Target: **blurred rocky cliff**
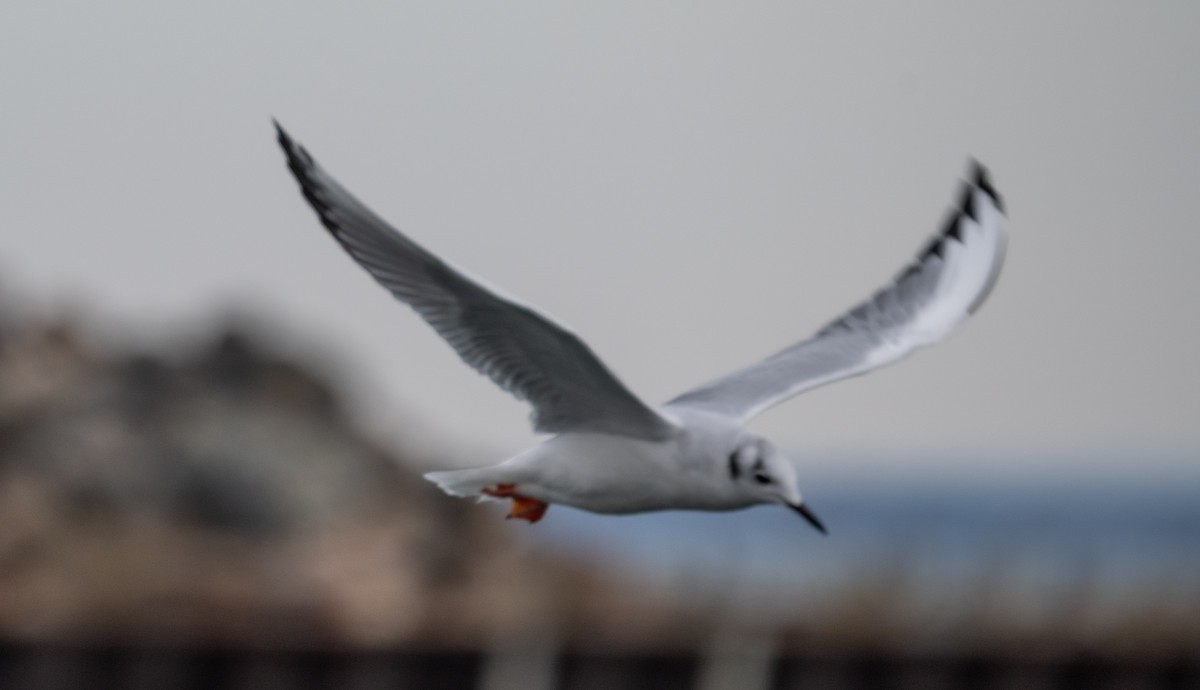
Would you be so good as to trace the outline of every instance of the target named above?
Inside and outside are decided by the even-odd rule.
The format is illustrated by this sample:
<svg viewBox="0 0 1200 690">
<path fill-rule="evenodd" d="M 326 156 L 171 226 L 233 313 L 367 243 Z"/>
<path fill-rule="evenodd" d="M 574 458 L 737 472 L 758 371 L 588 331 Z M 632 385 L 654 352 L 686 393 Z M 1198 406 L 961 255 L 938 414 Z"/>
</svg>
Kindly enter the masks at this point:
<svg viewBox="0 0 1200 690">
<path fill-rule="evenodd" d="M 363 437 L 343 416 L 336 391 L 302 367 L 271 354 L 246 333 L 231 329 L 170 358 L 148 353 L 95 351 L 69 323 L 9 317 L 0 324 L 0 637 L 34 641 L 136 641 L 279 646 L 474 645 L 529 635 L 633 642 L 685 637 L 693 616 L 664 602 L 639 599 L 596 564 L 546 554 L 527 542 L 500 514 L 441 496 L 411 468 L 413 458 L 399 457 Z"/>
<path fill-rule="evenodd" d="M 1200 515 L 1188 485 L 1157 493 L 1086 494 L 1082 489 L 971 493 L 966 487 L 886 490 L 873 481 L 822 490 L 822 514 L 839 525 L 836 538 L 805 545 L 795 533 L 805 528 L 789 513 L 767 509 L 720 515 L 660 514 L 622 521 L 563 510 L 535 527 L 503 521 L 503 510 L 445 497 L 419 475 L 426 463 L 412 451 L 372 443 L 343 412 L 337 391 L 308 368 L 277 353 L 249 329 L 231 326 L 166 351 L 100 348 L 72 322 L 6 315 L 0 302 L 0 647 L 33 650 L 110 646 L 129 650 L 176 645 L 298 651 L 435 650 L 481 658 L 509 646 L 548 650 L 543 666 L 553 667 L 556 652 L 599 649 L 703 655 L 719 673 L 726 657 L 746 656 L 781 679 L 793 663 L 850 667 L 852 659 L 926 659 L 941 654 L 939 664 L 1034 665 L 1036 673 L 1057 673 L 1081 658 L 1133 665 L 1149 674 L 1182 667 L 1195 677 L 1200 591 L 1196 586 L 1196 538 Z M 656 579 L 630 566 L 674 562 Z M 44 687 L 38 683 L 6 684 L 0 657 L 0 687 Z"/>
</svg>

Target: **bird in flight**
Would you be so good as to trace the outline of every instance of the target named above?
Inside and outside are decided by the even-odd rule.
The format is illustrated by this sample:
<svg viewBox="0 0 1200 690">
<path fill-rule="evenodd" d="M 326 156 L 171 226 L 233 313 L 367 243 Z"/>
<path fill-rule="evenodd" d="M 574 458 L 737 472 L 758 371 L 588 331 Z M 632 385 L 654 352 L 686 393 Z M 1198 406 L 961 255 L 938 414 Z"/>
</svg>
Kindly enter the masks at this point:
<svg viewBox="0 0 1200 690">
<path fill-rule="evenodd" d="M 658 407 L 649 406 L 628 390 L 577 335 L 526 305 L 497 293 L 440 259 L 383 220 L 338 183 L 276 122 L 278 141 L 303 194 L 331 235 L 374 279 L 431 325 L 468 365 L 532 407 L 532 427 L 552 437 L 499 464 L 481 468 L 430 472 L 424 476 L 452 496 L 512 500 L 509 516 L 537 523 L 554 502 L 598 513 L 621 514 L 673 509 L 727 511 L 759 504 L 782 504 L 797 512 L 823 534 L 827 528 L 801 497 L 793 464 L 771 442 L 746 428 L 746 423 L 764 410 L 812 388 L 868 372 L 945 338 L 981 306 L 998 278 L 1006 251 L 1005 209 L 984 168 L 973 161 L 956 203 L 942 228 L 892 281 L 810 337 L 756 363 L 689 390 Z"/>
</svg>

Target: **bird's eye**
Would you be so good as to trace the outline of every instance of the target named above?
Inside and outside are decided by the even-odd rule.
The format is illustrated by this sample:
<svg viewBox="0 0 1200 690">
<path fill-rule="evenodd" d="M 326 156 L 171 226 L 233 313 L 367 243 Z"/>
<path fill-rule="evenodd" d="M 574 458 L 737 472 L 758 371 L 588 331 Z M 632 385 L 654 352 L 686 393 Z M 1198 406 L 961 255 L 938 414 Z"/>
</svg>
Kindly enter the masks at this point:
<svg viewBox="0 0 1200 690">
<path fill-rule="evenodd" d="M 754 479 L 759 483 L 764 485 L 772 483 L 772 478 L 768 475 L 759 471 L 754 474 Z"/>
</svg>

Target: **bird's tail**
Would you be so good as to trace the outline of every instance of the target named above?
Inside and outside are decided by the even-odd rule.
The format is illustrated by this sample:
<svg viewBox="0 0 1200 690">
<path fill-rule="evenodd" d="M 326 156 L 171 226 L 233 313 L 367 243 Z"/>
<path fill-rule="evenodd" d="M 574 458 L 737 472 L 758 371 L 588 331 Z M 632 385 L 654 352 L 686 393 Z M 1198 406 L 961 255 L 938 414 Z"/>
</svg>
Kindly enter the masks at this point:
<svg viewBox="0 0 1200 690">
<path fill-rule="evenodd" d="M 483 493 L 483 489 L 499 484 L 494 468 L 483 468 L 430 472 L 423 475 L 425 479 L 432 482 L 449 495 L 459 497 L 476 497 L 480 500 L 496 500 L 490 495 Z"/>
</svg>

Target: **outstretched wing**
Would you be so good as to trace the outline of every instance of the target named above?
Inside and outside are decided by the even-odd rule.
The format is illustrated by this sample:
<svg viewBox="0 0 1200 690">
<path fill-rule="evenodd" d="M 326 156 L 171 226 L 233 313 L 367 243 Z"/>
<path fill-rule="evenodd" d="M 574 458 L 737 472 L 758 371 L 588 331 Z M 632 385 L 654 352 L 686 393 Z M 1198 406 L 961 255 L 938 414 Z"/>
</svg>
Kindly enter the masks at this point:
<svg viewBox="0 0 1200 690">
<path fill-rule="evenodd" d="M 658 441 L 674 433 L 676 425 L 644 404 L 628 391 L 577 336 L 528 307 L 501 297 L 459 272 L 393 228 L 354 197 L 320 167 L 276 122 L 279 142 L 305 197 L 329 232 L 353 258 L 398 299 L 408 304 L 449 343 L 468 365 L 492 379 L 497 385 L 533 406 L 532 420 L 535 429 L 544 432 L 591 431 Z"/>
<path fill-rule="evenodd" d="M 920 347 L 936 343 L 950 334 L 984 302 L 999 276 L 1006 250 L 1004 206 L 982 166 L 975 162 L 960 198 L 943 230 L 933 237 L 916 259 L 887 286 L 818 332 L 813 338 L 794 345 L 758 363 L 686 392 L 667 404 L 716 412 L 744 421 L 793 396 L 817 386 L 864 373 L 897 360 Z"/>
</svg>

